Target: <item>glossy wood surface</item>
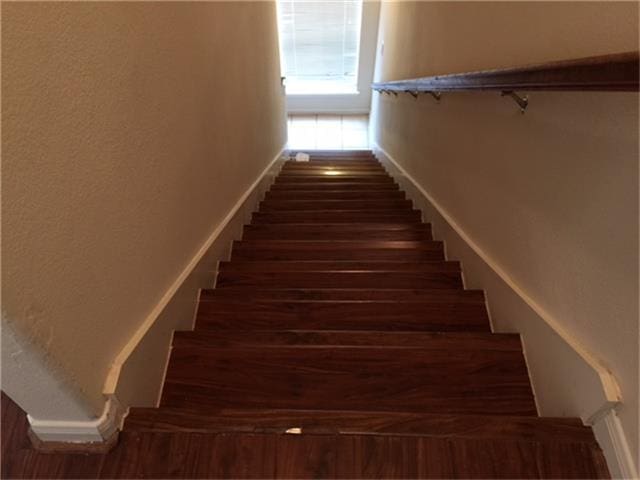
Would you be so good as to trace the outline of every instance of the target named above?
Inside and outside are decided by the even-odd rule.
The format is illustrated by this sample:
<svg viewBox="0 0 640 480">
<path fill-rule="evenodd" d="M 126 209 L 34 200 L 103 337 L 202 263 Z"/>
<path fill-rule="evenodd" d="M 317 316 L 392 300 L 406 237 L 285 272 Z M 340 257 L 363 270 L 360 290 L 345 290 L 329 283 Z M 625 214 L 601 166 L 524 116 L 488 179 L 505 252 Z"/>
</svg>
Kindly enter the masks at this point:
<svg viewBox="0 0 640 480">
<path fill-rule="evenodd" d="M 371 86 L 375 90 L 383 90 L 399 92 L 408 91 L 437 91 L 512 90 L 569 91 L 639 91 L 639 68 L 640 60 L 638 51 L 582 58 L 517 67 L 468 72 L 375 83 Z"/>
</svg>

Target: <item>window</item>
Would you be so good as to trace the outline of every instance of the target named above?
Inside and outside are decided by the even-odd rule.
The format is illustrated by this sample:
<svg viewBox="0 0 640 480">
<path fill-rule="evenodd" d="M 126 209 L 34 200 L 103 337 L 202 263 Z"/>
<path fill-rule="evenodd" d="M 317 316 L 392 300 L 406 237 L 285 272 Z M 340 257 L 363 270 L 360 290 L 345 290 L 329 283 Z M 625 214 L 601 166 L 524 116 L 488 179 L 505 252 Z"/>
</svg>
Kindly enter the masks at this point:
<svg viewBox="0 0 640 480">
<path fill-rule="evenodd" d="M 297 0 L 278 0 L 278 19 L 282 67 L 286 82 L 287 94 L 318 94 L 357 93 L 358 62 L 362 11 L 362 0 L 329 0 L 319 1 Z"/>
</svg>

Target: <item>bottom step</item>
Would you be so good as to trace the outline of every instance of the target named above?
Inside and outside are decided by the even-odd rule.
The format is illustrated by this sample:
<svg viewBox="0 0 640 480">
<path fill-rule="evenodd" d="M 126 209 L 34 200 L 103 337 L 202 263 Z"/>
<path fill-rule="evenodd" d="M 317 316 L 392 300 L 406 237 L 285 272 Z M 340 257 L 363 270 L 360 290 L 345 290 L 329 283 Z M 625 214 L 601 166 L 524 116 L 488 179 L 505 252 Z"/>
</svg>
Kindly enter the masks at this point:
<svg viewBox="0 0 640 480">
<path fill-rule="evenodd" d="M 450 439 L 404 436 L 242 434 L 158 433 L 125 431 L 121 435 L 117 453 L 104 459 L 100 474 L 101 478 L 365 478 L 572 478 L 610 478 L 601 450 L 597 446 L 587 443 L 527 442 L 507 440 L 469 439 Z"/>
<path fill-rule="evenodd" d="M 589 443 L 596 444 L 591 428 L 582 425 L 580 419 L 477 415 L 450 415 L 422 414 L 407 412 L 372 412 L 270 409 L 232 409 L 210 410 L 205 414 L 184 409 L 166 408 L 132 408 L 126 420 L 125 431 L 224 433 L 269 433 L 342 434 L 405 435 L 448 438 L 463 438 L 506 439 L 545 442 L 543 441 Z"/>
</svg>

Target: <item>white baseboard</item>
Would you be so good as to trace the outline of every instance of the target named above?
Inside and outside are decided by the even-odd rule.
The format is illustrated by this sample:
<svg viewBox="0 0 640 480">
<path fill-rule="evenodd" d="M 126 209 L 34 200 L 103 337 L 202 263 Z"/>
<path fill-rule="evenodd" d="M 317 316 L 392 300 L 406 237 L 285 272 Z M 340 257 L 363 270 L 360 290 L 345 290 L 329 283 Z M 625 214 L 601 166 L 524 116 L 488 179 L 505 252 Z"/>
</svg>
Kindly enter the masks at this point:
<svg viewBox="0 0 640 480">
<path fill-rule="evenodd" d="M 461 261 L 464 269 L 465 287 L 485 290 L 492 326 L 495 331 L 520 333 L 539 412 L 543 416 L 574 416 L 593 426 L 596 437 L 603 449 L 612 473 L 621 472 L 631 479 L 636 470 L 625 436 L 615 411 L 622 401 L 619 387 L 613 374 L 563 327 L 559 321 L 543 308 L 500 267 L 464 230 L 448 212 L 388 153 L 378 145 L 373 144 L 374 153 L 404 190 L 417 208 L 422 210 L 423 218 L 431 223 L 435 238 L 444 241 L 447 258 Z"/>
<path fill-rule="evenodd" d="M 102 443 L 109 440 L 118 430 L 126 413 L 126 409 L 122 407 L 115 397 L 112 397 L 107 400 L 102 416 L 90 421 L 46 420 L 36 419 L 29 415 L 27 417 L 32 431 L 41 442 L 85 443 Z"/>
<path fill-rule="evenodd" d="M 636 479 L 640 478 L 636 469 L 635 462 L 620 421 L 614 409 L 610 410 L 591 422 L 594 433 L 603 451 L 609 467 L 610 473 L 612 478 L 629 479 Z"/>
<path fill-rule="evenodd" d="M 232 242 L 241 237 L 243 225 L 247 223 L 264 193 L 268 189 L 280 169 L 285 148 L 283 147 L 253 183 L 246 190 L 231 209 L 226 217 L 217 225 L 128 342 L 115 359 L 105 382 L 103 393 L 108 397 L 115 396 L 127 408 L 131 406 L 141 407 L 156 406 L 159 401 L 169 355 L 172 335 L 175 330 L 193 330 L 199 292 L 203 288 L 211 288 L 213 284 L 212 272 L 216 271 L 218 262 L 229 258 Z"/>
</svg>

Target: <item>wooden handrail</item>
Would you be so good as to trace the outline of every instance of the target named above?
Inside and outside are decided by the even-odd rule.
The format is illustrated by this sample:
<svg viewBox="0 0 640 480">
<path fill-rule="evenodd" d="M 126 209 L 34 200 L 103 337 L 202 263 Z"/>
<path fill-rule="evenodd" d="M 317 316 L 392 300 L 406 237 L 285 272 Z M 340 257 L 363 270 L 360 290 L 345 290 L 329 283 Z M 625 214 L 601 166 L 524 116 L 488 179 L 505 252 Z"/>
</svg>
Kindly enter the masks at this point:
<svg viewBox="0 0 640 480">
<path fill-rule="evenodd" d="M 517 90 L 526 91 L 639 91 L 639 70 L 640 56 L 638 51 L 615 54 L 536 64 L 521 67 L 487 70 L 376 83 L 372 84 L 372 88 L 377 91 L 418 93 L 424 92 L 494 90 L 509 92 Z"/>
</svg>

